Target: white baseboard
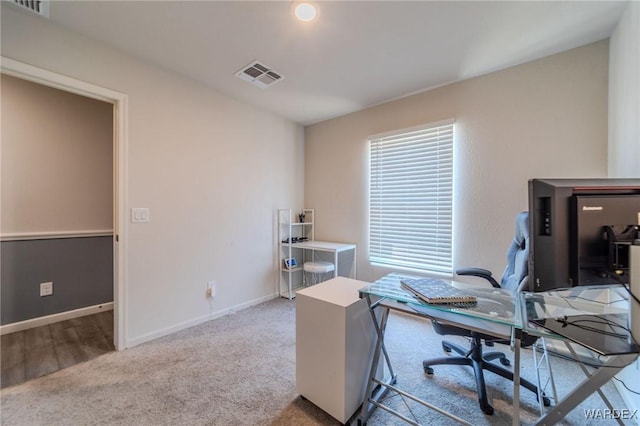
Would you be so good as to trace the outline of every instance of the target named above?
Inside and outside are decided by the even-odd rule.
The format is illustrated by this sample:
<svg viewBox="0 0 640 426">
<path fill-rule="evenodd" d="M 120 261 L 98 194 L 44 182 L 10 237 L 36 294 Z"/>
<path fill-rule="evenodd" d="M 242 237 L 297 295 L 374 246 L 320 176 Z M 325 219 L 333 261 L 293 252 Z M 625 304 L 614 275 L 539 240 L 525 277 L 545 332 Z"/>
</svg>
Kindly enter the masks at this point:
<svg viewBox="0 0 640 426">
<path fill-rule="evenodd" d="M 53 323 L 94 314 L 103 311 L 113 310 L 114 306 L 113 302 L 101 304 L 92 306 L 50 315 L 13 323 L 0 326 L 0 335 L 3 335 Z"/>
<path fill-rule="evenodd" d="M 176 325 L 159 330 L 131 339 L 127 339 L 125 346 L 127 349 L 155 339 L 169 335 L 182 330 L 187 329 L 211 320 L 223 317 L 262 303 L 279 297 L 278 293 L 273 293 L 266 296 L 259 298 L 208 314 L 193 319 Z"/>
</svg>

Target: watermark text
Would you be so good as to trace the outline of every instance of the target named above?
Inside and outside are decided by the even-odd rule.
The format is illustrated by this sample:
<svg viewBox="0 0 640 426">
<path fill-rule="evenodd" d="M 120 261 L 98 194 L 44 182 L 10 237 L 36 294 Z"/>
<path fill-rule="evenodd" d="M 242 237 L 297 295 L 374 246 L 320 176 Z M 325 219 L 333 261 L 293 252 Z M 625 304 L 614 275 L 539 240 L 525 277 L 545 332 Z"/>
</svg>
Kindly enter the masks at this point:
<svg viewBox="0 0 640 426">
<path fill-rule="evenodd" d="M 584 414 L 586 419 L 600 419 L 631 420 L 638 419 L 639 414 L 637 409 L 630 410 L 628 409 L 584 409 Z"/>
</svg>

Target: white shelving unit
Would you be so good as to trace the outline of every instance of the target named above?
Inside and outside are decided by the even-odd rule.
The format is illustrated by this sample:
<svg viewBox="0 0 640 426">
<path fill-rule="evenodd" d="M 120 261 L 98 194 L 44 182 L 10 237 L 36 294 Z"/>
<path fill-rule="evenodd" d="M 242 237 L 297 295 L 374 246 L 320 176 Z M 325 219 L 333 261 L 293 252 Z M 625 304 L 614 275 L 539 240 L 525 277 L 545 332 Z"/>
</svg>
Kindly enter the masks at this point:
<svg viewBox="0 0 640 426">
<path fill-rule="evenodd" d="M 315 240 L 314 228 L 316 218 L 314 209 L 304 209 L 300 211 L 295 211 L 291 209 L 279 209 L 278 214 L 278 232 L 279 294 L 291 300 L 295 297 L 295 291 L 303 286 L 304 280 L 303 266 L 305 261 L 314 259 L 314 252 L 324 252 L 325 256 L 333 256 L 334 269 L 333 276 L 345 276 L 356 279 L 356 244 L 320 241 Z M 340 274 L 338 261 L 340 253 L 352 251 L 351 263 L 340 266 Z M 298 266 L 288 268 L 284 260 L 294 258 Z M 305 213 L 304 221 L 300 220 L 299 213 Z"/>
<path fill-rule="evenodd" d="M 315 213 L 313 209 L 304 209 L 300 211 L 295 211 L 291 209 L 278 209 L 278 226 L 279 264 L 280 275 L 279 280 L 279 292 L 281 297 L 285 297 L 291 300 L 295 295 L 295 290 L 302 287 L 303 283 L 303 268 L 305 251 L 298 247 L 295 239 L 306 238 L 304 241 L 314 241 L 314 227 Z M 287 267 L 285 263 L 285 259 L 295 259 L 298 264 L 294 267 Z M 299 213 L 304 214 L 304 222 L 300 221 Z"/>
</svg>

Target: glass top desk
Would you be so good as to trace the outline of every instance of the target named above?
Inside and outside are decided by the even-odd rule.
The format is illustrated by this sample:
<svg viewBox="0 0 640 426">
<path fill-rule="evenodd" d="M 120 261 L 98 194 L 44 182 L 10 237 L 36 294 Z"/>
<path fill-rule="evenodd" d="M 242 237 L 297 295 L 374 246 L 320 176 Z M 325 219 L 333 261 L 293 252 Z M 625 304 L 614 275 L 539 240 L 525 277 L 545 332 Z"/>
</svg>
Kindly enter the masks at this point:
<svg viewBox="0 0 640 426">
<path fill-rule="evenodd" d="M 582 286 L 541 293 L 521 293 L 521 300 L 525 333 L 558 339 L 564 342 L 571 355 L 585 374 L 586 378 L 567 395 L 547 412 L 536 424 L 555 424 L 591 394 L 597 391 L 610 410 L 614 409 L 600 389 L 608 381 L 638 357 L 639 346 L 629 336 L 628 314 L 629 310 L 629 294 L 622 285 L 601 285 L 599 286 Z M 589 372 L 584 365 L 594 367 L 595 371 Z M 579 352 L 574 349 L 574 343 L 582 347 Z"/>
<path fill-rule="evenodd" d="M 384 342 L 384 334 L 390 310 L 396 310 L 453 325 L 495 336 L 501 339 L 511 340 L 514 353 L 514 407 L 513 425 L 519 425 L 519 390 L 520 384 L 519 369 L 520 331 L 523 326 L 520 305 L 510 292 L 505 290 L 444 280 L 459 288 L 464 288 L 465 292 L 476 297 L 478 303 L 463 308 L 444 305 L 424 304 L 402 288 L 400 282 L 402 278 L 423 278 L 404 274 L 392 273 L 361 289 L 359 295 L 367 300 L 378 337 L 377 339 L 364 401 L 358 421 L 359 424 L 364 424 L 376 408 L 380 408 L 393 414 L 412 424 L 418 424 L 414 421 L 384 405 L 381 400 L 388 391 L 392 390 L 414 401 L 438 412 L 462 424 L 471 424 L 464 420 L 396 387 L 396 375 L 393 370 Z M 375 375 L 382 356 L 388 370 L 388 377 L 379 380 Z"/>
<path fill-rule="evenodd" d="M 587 286 L 543 293 L 523 293 L 516 297 L 505 290 L 444 280 L 476 297 L 478 302 L 475 306 L 460 308 L 422 303 L 400 287 L 401 278 L 419 278 L 404 274 L 392 273 L 361 289 L 359 295 L 367 300 L 378 336 L 363 405 L 358 421 L 364 424 L 376 408 L 381 408 L 413 424 L 417 423 L 379 402 L 390 389 L 463 424 L 470 424 L 460 418 L 395 387 L 396 377 L 384 344 L 384 334 L 390 310 L 397 310 L 488 334 L 511 341 L 511 347 L 514 353 L 513 405 L 513 425 L 519 425 L 520 357 L 520 341 L 523 333 L 563 340 L 572 355 L 586 374 L 586 379 L 538 420 L 536 424 L 555 424 L 591 394 L 597 391 L 611 410 L 611 405 L 598 389 L 612 377 L 638 357 L 638 346 L 628 340 L 624 331 L 628 313 L 628 295 L 622 286 Z M 602 342 L 594 342 L 596 334 L 589 334 L 585 337 L 569 336 L 560 329 L 553 330 L 546 321 L 566 320 L 571 321 L 575 319 L 604 321 L 609 328 L 616 327 L 607 321 L 615 321 L 620 324 L 615 333 L 601 337 Z M 585 359 L 572 348 L 571 343 L 576 343 L 589 349 L 588 353 L 595 353 L 588 363 L 598 369 L 591 374 L 581 363 Z M 381 380 L 374 376 L 382 356 L 389 371 L 389 376 Z"/>
</svg>

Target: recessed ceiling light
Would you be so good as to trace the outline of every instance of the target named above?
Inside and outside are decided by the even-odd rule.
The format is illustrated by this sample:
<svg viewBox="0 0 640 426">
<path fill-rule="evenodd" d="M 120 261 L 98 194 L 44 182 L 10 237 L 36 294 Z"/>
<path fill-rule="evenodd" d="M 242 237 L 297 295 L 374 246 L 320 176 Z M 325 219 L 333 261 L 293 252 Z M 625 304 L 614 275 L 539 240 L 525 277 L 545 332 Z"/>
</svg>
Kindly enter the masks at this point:
<svg viewBox="0 0 640 426">
<path fill-rule="evenodd" d="M 317 14 L 316 8 L 312 4 L 308 3 L 299 3 L 295 8 L 295 16 L 300 20 L 305 22 L 314 20 L 316 18 Z"/>
</svg>

